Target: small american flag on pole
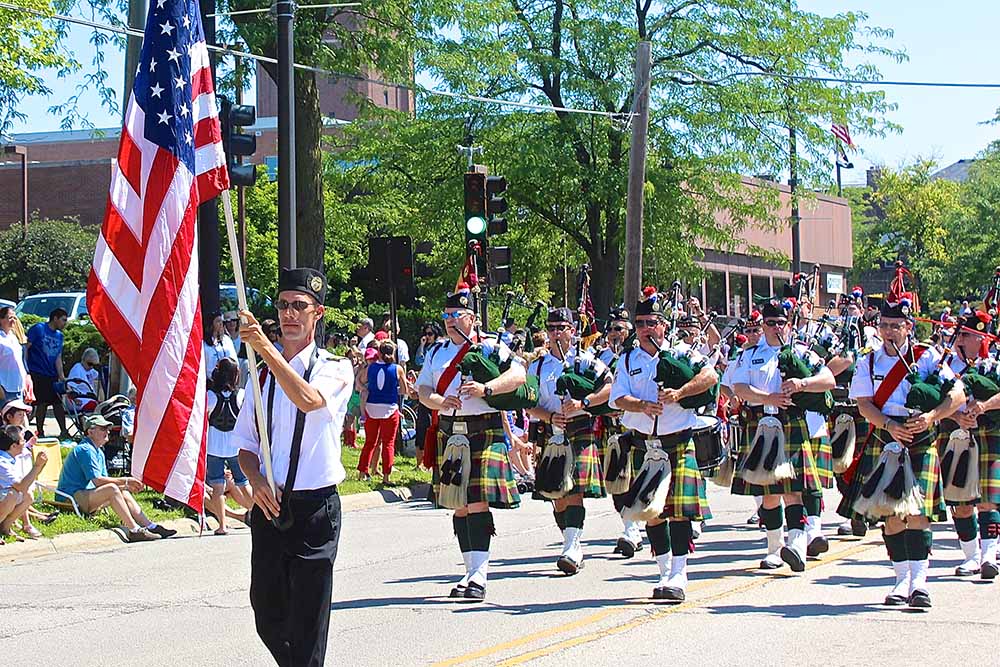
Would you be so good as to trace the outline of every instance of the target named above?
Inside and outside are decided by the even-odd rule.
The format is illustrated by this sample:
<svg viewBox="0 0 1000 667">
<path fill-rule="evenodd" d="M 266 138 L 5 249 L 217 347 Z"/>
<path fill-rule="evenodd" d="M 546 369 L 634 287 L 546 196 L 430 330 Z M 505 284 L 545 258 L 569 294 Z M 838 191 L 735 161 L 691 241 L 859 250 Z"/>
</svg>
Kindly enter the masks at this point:
<svg viewBox="0 0 1000 667">
<path fill-rule="evenodd" d="M 835 123 L 831 125 L 831 131 L 835 137 L 845 144 L 849 147 L 853 147 L 854 145 L 852 141 L 848 126 L 845 124 L 837 124 Z"/>
<path fill-rule="evenodd" d="M 131 472 L 148 486 L 202 511 L 205 479 L 206 385 L 199 290 L 196 221 L 197 206 L 229 188 L 210 64 L 196 0 L 155 0 L 148 12 L 139 67 L 127 107 L 117 160 L 113 167 L 108 204 L 88 283 L 88 302 L 91 318 L 137 386 L 137 401 Z"/>
</svg>

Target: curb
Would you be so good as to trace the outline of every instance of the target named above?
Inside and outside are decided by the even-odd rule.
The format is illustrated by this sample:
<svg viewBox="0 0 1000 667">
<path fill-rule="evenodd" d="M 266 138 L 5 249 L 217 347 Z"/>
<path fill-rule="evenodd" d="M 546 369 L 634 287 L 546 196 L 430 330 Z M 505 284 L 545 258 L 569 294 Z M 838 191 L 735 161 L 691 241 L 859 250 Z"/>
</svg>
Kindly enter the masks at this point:
<svg viewBox="0 0 1000 667">
<path fill-rule="evenodd" d="M 118 528 L 57 535 L 53 538 L 45 538 L 0 546 L 0 563 L 16 563 L 54 554 L 97 552 L 120 548 L 126 546 L 122 529 Z M 343 496 L 341 502 L 342 512 L 363 510 L 427 497 L 430 490 L 430 484 L 420 484 L 413 487 L 403 487 Z M 199 535 L 199 524 L 193 519 L 182 518 L 163 522 L 163 526 L 179 531 L 177 537 L 195 537 Z M 248 530 L 235 520 L 237 531 Z M 207 521 L 214 523 L 214 518 Z"/>
</svg>

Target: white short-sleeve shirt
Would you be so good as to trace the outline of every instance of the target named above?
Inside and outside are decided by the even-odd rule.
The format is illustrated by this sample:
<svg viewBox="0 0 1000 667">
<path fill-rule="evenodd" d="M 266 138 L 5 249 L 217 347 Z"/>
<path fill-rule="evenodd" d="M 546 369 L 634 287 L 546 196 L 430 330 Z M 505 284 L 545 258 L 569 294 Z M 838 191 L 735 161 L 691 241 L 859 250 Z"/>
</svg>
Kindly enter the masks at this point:
<svg viewBox="0 0 1000 667">
<path fill-rule="evenodd" d="M 220 431 L 209 424 L 207 436 L 207 454 L 214 456 L 227 458 L 238 455 L 239 448 L 232 438 L 232 431 Z M 211 415 L 217 404 L 218 399 L 215 391 L 209 390 L 207 394 L 207 415 Z M 245 393 L 243 389 L 237 389 L 237 405 L 241 405 L 244 401 Z M 231 396 L 231 392 L 223 391 L 223 400 L 227 400 Z"/>
<path fill-rule="evenodd" d="M 427 387 L 432 392 L 437 392 L 438 381 L 464 344 L 457 344 L 447 339 L 432 347 L 428 352 L 421 370 L 416 382 L 417 387 Z M 463 397 L 461 409 L 441 413 L 449 416 L 471 416 L 497 412 L 483 398 L 475 397 Z M 512 359 L 512 354 L 508 346 L 501 342 L 495 340 L 485 341 L 485 345 L 499 345 L 499 357 L 502 364 L 511 358 L 512 363 L 520 363 L 516 358 Z M 452 396 L 458 396 L 458 390 L 462 382 L 461 373 L 456 373 L 455 377 L 441 395 L 445 397 Z"/>
<path fill-rule="evenodd" d="M 854 399 L 874 397 L 885 378 L 899 360 L 899 356 L 889 356 L 883 346 L 861 356 L 857 362 L 850 389 L 850 398 Z M 908 416 L 910 411 L 904 406 L 911 385 L 905 376 L 882 407 L 882 413 L 889 416 L 904 417 Z M 916 371 L 921 378 L 925 378 L 936 370 L 941 356 L 935 348 L 928 348 L 916 362 Z M 949 366 L 945 365 L 941 370 L 941 378 L 946 379 L 954 378 L 955 374 Z M 903 355 L 909 358 L 909 345 L 903 351 Z"/>
<path fill-rule="evenodd" d="M 609 403 L 614 409 L 623 409 L 617 402 L 620 398 L 627 396 L 644 401 L 657 401 L 659 388 L 655 382 L 658 355 L 651 356 L 639 346 L 622 354 L 617 363 Z M 696 410 L 683 408 L 677 403 L 667 403 L 656 420 L 656 434 L 653 433 L 654 419 L 641 412 L 624 412 L 621 421 L 624 426 L 647 435 L 667 435 L 698 426 Z M 692 364 L 702 364 L 705 360 L 701 354 L 682 343 L 674 348 L 675 352 L 690 354 Z M 668 349 L 668 344 L 665 340 L 661 349 Z"/>
<path fill-rule="evenodd" d="M 780 392 L 783 381 L 779 367 L 779 355 L 783 346 L 770 346 L 764 338 L 757 346 L 744 350 L 735 364 L 736 368 L 730 377 L 731 386 L 738 384 L 745 384 L 767 393 L 771 394 Z M 810 367 L 815 368 L 823 366 L 822 360 L 804 345 L 797 343 L 794 348 L 795 353 L 805 361 Z M 759 407 L 761 403 L 747 403 Z"/>
<path fill-rule="evenodd" d="M 527 369 L 527 373 L 539 376 L 539 394 L 538 407 L 551 412 L 556 412 L 560 410 L 563 397 L 556 394 L 557 381 L 564 371 L 564 362 L 553 354 L 547 354 L 532 362 Z M 591 354 L 585 351 L 577 354 L 575 348 L 571 347 L 566 353 L 566 358 L 571 367 L 579 360 L 581 373 L 592 366 L 598 379 L 607 371 L 607 366 Z M 566 415 L 571 418 L 589 414 L 582 409 Z"/>
<path fill-rule="evenodd" d="M 353 369 L 348 359 L 332 357 L 324 351 L 319 351 L 320 358 L 315 362 L 309 382 L 325 399 L 325 407 L 306 413 L 299 461 L 294 490 L 306 490 L 324 488 L 342 482 L 347 475 L 341 461 L 341 433 L 348 402 L 352 394 L 354 381 Z M 273 374 L 269 374 L 262 389 L 262 399 L 266 407 L 271 384 L 274 384 L 272 423 L 271 459 L 276 483 L 280 485 L 287 479 L 293 434 L 297 408 L 274 380 Z M 261 460 L 260 471 L 264 472 L 257 432 L 253 392 L 249 392 L 244 400 L 234 429 L 231 434 L 233 444 L 239 449 L 253 453 Z M 311 344 L 289 362 L 292 368 L 302 377 L 316 348 L 315 344 Z"/>
</svg>

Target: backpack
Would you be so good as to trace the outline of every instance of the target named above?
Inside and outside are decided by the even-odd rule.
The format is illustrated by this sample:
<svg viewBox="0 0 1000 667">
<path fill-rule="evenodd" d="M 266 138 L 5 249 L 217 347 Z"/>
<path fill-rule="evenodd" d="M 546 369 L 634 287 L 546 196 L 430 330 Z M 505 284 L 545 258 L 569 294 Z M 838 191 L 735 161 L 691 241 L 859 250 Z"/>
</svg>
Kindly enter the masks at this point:
<svg viewBox="0 0 1000 667">
<path fill-rule="evenodd" d="M 231 393 L 228 399 L 223 397 L 221 393 L 213 389 L 217 399 L 216 405 L 209 417 L 209 425 L 219 431 L 225 432 L 229 432 L 233 430 L 235 426 L 239 409 L 237 402 L 238 395 L 236 390 Z"/>
</svg>

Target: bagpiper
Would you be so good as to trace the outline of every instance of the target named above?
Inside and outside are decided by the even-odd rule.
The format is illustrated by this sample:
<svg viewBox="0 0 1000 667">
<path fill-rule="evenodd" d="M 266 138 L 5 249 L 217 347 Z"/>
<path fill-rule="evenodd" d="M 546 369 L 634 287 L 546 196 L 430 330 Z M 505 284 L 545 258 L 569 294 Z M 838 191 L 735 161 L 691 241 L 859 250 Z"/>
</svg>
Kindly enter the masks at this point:
<svg viewBox="0 0 1000 667">
<path fill-rule="evenodd" d="M 808 542 L 803 494 L 821 490 L 822 484 L 804 414 L 816 405 L 817 395 L 829 391 L 834 385 L 834 378 L 818 356 L 804 345 L 790 341 L 790 320 L 784 306 L 768 301 L 761 306 L 764 337 L 756 346 L 743 352 L 731 379 L 734 391 L 744 404 L 741 413 L 746 429 L 746 436 L 737 464 L 737 471 L 732 487 L 733 494 L 762 496 L 759 514 L 767 534 L 767 554 L 760 564 L 761 569 L 776 569 L 787 563 L 795 573 L 805 570 Z M 787 543 L 783 540 L 781 503 L 784 502 L 784 522 L 788 528 Z"/>
<path fill-rule="evenodd" d="M 474 330 L 476 318 L 469 286 L 460 282 L 453 294 L 448 295 L 442 315 L 447 337 L 428 351 L 416 384 L 421 403 L 437 413 L 436 481 L 435 496 L 439 505 L 454 510 L 453 527 L 467 571 L 450 592 L 450 597 L 481 601 L 485 599 L 491 539 L 496 530 L 490 508 L 507 509 L 518 507 L 520 500 L 508 455 L 501 413 L 487 402 L 493 396 L 515 391 L 525 383 L 525 370 L 502 341 L 492 340 L 487 356 L 494 357 L 503 371 L 489 382 L 479 382 L 461 372 L 463 361 L 485 353 L 477 344 L 485 342 Z"/>
<path fill-rule="evenodd" d="M 706 484 L 699 471 L 692 431 L 697 424 L 696 410 L 684 406 L 715 387 L 718 379 L 716 372 L 697 351 L 682 342 L 671 348 L 667 335 L 668 325 L 661 296 L 652 288 L 646 288 L 633 314 L 638 346 L 624 353 L 617 363 L 610 401 L 611 407 L 624 411 L 622 422 L 628 430 L 616 443 L 619 461 L 627 462 L 633 448 L 645 449 L 643 465 L 623 500 L 623 513 L 627 519 L 645 521 L 647 537 L 659 568 L 659 579 L 653 591 L 653 599 L 680 602 L 686 598 L 688 556 L 692 545 L 692 521 L 700 521 L 711 517 L 706 495 Z M 687 381 L 665 382 L 671 368 Z"/>
<path fill-rule="evenodd" d="M 538 406 L 527 411 L 536 424 L 532 431 L 541 454 L 536 466 L 535 490 L 542 498 L 552 501 L 554 519 L 563 536 L 564 544 L 556 565 L 563 574 L 574 575 L 584 567 L 581 539 L 586 515 L 583 499 L 605 497 L 599 449 L 597 444 L 595 418 L 591 411 L 607 403 L 610 392 L 611 375 L 605 364 L 586 351 L 579 349 L 573 315 L 569 308 L 562 307 L 549 310 L 546 325 L 550 352 L 529 364 L 528 373 L 537 377 L 539 384 Z M 588 377 L 593 379 L 578 399 L 569 393 L 568 381 L 578 380 L 581 387 Z"/>
<path fill-rule="evenodd" d="M 929 522 L 946 517 L 940 481 L 940 461 L 933 431 L 936 423 L 952 414 L 964 401 L 963 387 L 933 347 L 917 345 L 912 341 L 913 313 L 919 309 L 916 295 L 903 289 L 903 275 L 909 273 L 897 261 L 897 273 L 883 302 L 878 326 L 884 345 L 859 358 L 851 385 L 850 397 L 855 400 L 861 413 L 873 428 L 852 469 L 844 474 L 852 481 L 845 500 L 853 503 L 854 512 L 871 519 L 884 520 L 883 539 L 895 573 L 895 583 L 884 601 L 887 606 L 908 605 L 912 608 L 927 608 L 932 605 L 926 582 L 932 538 Z"/>
</svg>

